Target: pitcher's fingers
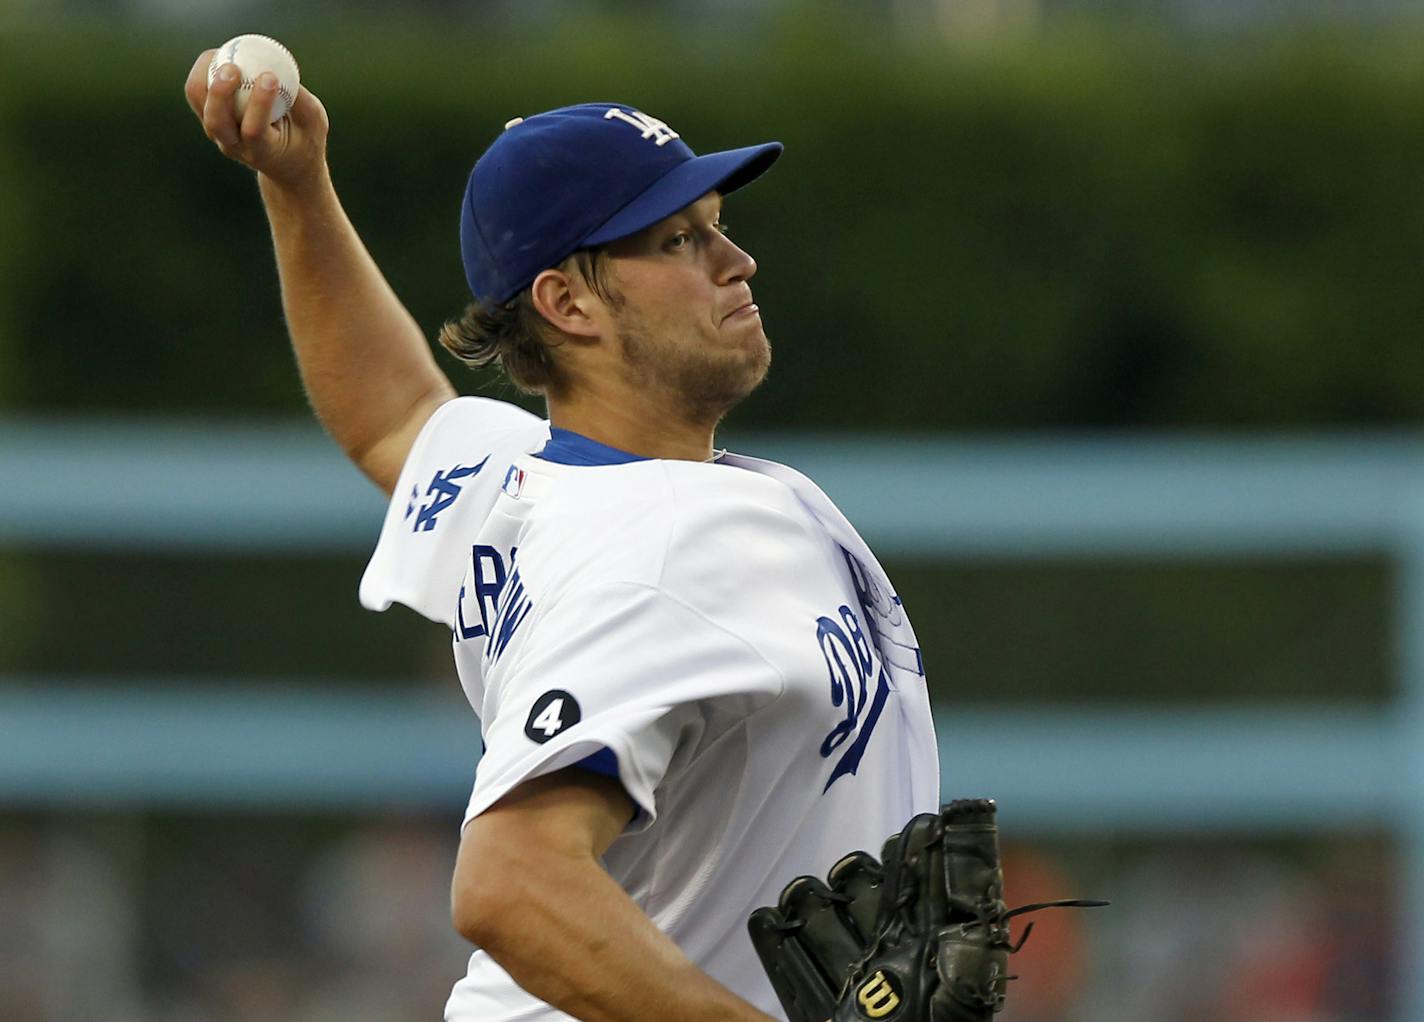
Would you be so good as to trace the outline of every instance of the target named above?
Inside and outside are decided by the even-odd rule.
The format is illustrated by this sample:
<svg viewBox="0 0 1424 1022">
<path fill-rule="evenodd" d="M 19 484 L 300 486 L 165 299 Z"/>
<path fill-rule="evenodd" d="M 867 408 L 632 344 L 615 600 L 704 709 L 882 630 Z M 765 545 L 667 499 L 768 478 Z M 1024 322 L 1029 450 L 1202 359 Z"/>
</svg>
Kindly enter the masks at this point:
<svg viewBox="0 0 1424 1022">
<path fill-rule="evenodd" d="M 279 83 L 276 75 L 269 70 L 258 75 L 250 92 L 240 127 L 243 143 L 250 148 L 256 149 L 276 138 L 276 131 L 273 127 L 273 109 L 279 98 Z"/>
<path fill-rule="evenodd" d="M 233 98 L 241 83 L 241 70 L 234 64 L 229 63 L 221 67 L 208 91 L 204 106 L 203 123 L 208 135 L 222 146 L 233 147 L 238 145 L 240 137 L 238 121 L 235 111 Z"/>
<path fill-rule="evenodd" d="M 323 104 L 305 85 L 298 87 L 296 95 L 288 115 L 296 126 L 302 129 L 324 137 L 327 130 L 326 113 Z"/>
<path fill-rule="evenodd" d="M 210 49 L 199 55 L 187 78 L 184 91 L 188 104 L 196 116 L 201 120 L 208 89 L 207 80 L 207 72 L 216 50 Z"/>
</svg>

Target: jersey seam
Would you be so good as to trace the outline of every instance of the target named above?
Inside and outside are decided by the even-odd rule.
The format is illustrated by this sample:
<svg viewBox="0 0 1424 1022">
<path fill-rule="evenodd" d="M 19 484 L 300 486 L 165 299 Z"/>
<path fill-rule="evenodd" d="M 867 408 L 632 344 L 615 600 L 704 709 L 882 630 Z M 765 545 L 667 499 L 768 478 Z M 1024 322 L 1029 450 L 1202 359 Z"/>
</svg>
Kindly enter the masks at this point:
<svg viewBox="0 0 1424 1022">
<path fill-rule="evenodd" d="M 691 604 L 667 591 L 661 584 L 655 585 L 630 581 L 623 581 L 609 585 L 625 585 L 648 590 L 690 613 L 708 627 L 729 637 L 747 649 L 760 661 L 772 670 L 779 682 L 778 692 L 774 699 L 779 699 L 786 689 L 786 678 L 784 672 L 759 649 L 743 636 L 713 620 Z"/>
<path fill-rule="evenodd" d="M 597 583 L 578 594 L 584 599 L 599 591 L 626 588 L 646 591 L 663 598 L 691 614 L 706 626 L 728 637 L 753 654 L 756 659 L 771 669 L 778 681 L 778 690 L 772 701 L 781 697 L 786 689 L 786 674 L 751 642 L 731 629 L 715 621 L 686 601 L 669 592 L 662 585 L 625 579 Z M 530 625 L 536 625 L 560 600 L 556 600 L 547 606 L 536 605 L 536 614 Z M 512 671 L 516 664 L 511 664 Z"/>
<path fill-rule="evenodd" d="M 669 552 L 677 531 L 678 514 L 680 502 L 677 488 L 674 484 L 667 464 L 663 462 L 660 466 L 672 506 L 670 520 L 664 539 L 663 548 L 659 557 L 657 573 L 657 588 L 661 593 L 664 576 L 667 568 Z"/>
</svg>

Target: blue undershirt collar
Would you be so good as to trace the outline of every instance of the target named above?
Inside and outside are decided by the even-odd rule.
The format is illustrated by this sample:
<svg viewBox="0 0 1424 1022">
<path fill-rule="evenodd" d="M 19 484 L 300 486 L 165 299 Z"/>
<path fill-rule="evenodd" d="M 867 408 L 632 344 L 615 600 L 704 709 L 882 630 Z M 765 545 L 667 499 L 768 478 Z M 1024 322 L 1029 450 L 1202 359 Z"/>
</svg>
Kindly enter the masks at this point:
<svg viewBox="0 0 1424 1022">
<path fill-rule="evenodd" d="M 533 456 L 556 464 L 590 466 L 625 464 L 649 459 L 604 444 L 572 431 L 550 426 L 550 439 L 543 449 Z"/>
</svg>

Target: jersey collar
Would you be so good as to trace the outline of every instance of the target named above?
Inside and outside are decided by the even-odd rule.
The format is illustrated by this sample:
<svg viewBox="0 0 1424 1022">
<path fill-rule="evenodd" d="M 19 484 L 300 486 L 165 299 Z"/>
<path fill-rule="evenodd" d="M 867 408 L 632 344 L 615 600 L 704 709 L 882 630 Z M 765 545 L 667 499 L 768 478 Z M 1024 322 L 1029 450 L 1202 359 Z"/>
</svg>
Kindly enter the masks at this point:
<svg viewBox="0 0 1424 1022">
<path fill-rule="evenodd" d="M 550 427 L 550 441 L 535 456 L 552 463 L 568 465 L 593 466 L 623 464 L 649 459 L 609 446 L 572 431 L 556 427 Z"/>
</svg>

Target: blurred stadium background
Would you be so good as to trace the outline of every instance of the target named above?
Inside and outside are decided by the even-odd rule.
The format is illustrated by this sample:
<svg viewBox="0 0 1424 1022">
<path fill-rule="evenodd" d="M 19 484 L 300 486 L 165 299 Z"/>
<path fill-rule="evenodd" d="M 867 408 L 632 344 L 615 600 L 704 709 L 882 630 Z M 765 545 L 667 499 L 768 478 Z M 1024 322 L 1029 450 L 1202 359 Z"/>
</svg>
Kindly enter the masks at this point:
<svg viewBox="0 0 1424 1022">
<path fill-rule="evenodd" d="M 408 613 L 365 614 L 354 592 L 382 505 L 309 421 L 287 352 L 265 229 L 250 175 L 215 156 L 185 109 L 180 86 L 195 53 L 243 30 L 287 41 L 331 113 L 334 178 L 376 258 L 429 333 L 464 304 L 454 216 L 467 166 L 508 117 L 587 98 L 627 98 L 708 149 L 779 137 L 789 148 L 775 175 L 729 204 L 728 222 L 762 267 L 755 285 L 777 353 L 771 381 L 727 424 L 727 442 L 807 468 L 861 526 L 898 581 L 923 638 L 940 722 L 946 795 L 995 794 L 1011 844 L 1010 900 L 1086 895 L 1112 898 L 1110 911 L 1041 919 L 1005 1022 L 1424 1022 L 1424 286 L 1424 13 L 1418 3 L 1358 0 L 554 0 L 258 3 L 253 0 L 0 0 L 0 1020 L 188 1022 L 433 1020 L 467 952 L 447 925 L 446 888 L 479 734 L 450 669 L 446 635 Z M 467 393 L 498 386 L 456 371 Z"/>
</svg>

